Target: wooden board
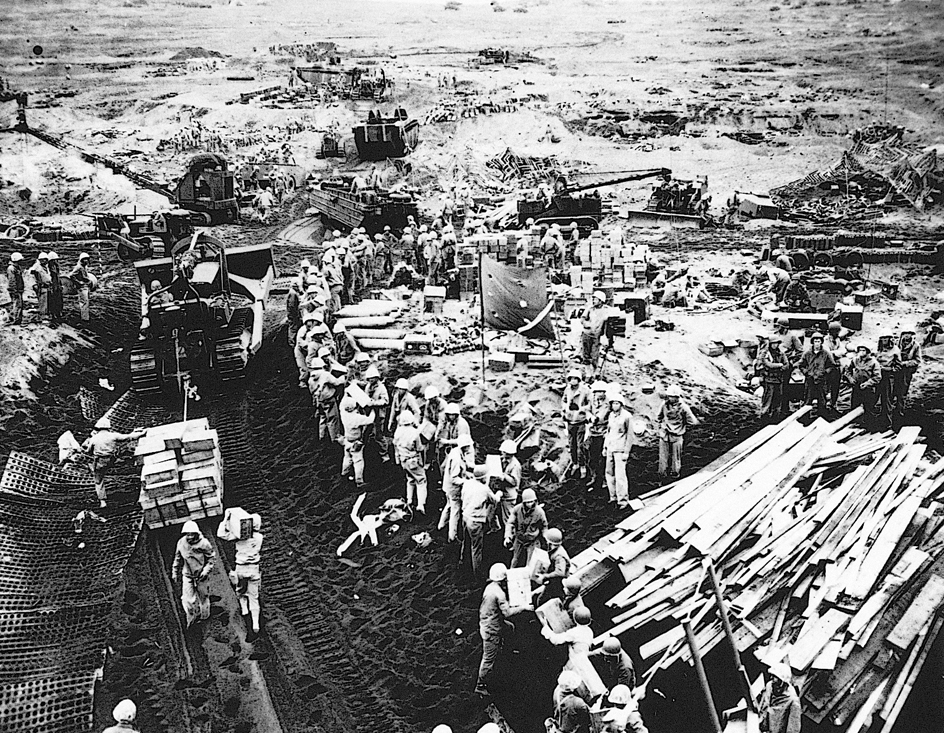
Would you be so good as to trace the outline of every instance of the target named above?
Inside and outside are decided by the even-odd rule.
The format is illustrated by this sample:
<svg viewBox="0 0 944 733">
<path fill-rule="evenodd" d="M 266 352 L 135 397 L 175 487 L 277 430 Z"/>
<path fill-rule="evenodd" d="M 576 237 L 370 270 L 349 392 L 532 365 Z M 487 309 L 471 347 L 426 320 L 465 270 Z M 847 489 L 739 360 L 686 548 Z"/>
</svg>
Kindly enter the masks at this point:
<svg viewBox="0 0 944 733">
<path fill-rule="evenodd" d="M 944 577 L 932 575 L 919 593 L 917 597 L 886 639 L 888 644 L 901 650 L 905 649 L 912 643 L 926 623 L 928 618 L 934 614 L 944 600 Z"/>
</svg>

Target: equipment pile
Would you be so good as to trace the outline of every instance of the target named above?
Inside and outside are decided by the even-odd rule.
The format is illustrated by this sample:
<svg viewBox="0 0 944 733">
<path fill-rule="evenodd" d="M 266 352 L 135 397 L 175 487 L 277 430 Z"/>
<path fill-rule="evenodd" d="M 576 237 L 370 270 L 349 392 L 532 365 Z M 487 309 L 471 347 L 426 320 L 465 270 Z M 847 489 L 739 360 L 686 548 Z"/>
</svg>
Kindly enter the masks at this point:
<svg viewBox="0 0 944 733">
<path fill-rule="evenodd" d="M 573 559 L 587 586 L 598 583 L 617 567 L 627 586 L 606 602 L 614 610 L 613 627 L 599 632 L 594 642 L 663 621 L 672 626 L 639 648 L 643 660 L 653 660 L 646 678 L 680 660 L 693 660 L 681 622 L 690 621 L 701 654 L 713 648 L 725 635 L 706 569 L 709 558 L 725 583 L 724 594 L 739 651 L 750 649 L 765 665 L 785 661 L 793 668 L 805 715 L 816 722 L 828 721 L 843 731 L 889 730 L 899 714 L 943 621 L 940 612 L 944 597 L 944 461 L 928 462 L 918 427 L 904 427 L 897 433 L 872 434 L 852 425 L 861 407 L 832 423 L 817 419 L 805 428 L 797 419 L 810 411 L 805 408 L 779 424 L 768 426 L 699 472 L 667 486 L 611 533 Z"/>
<path fill-rule="evenodd" d="M 141 465 L 141 489 L 139 503 L 144 512 L 144 521 L 151 529 L 223 514 L 222 497 L 223 493 L 222 460 L 217 432 L 210 429 L 208 421 L 204 418 L 150 428 L 138 442 L 135 452 L 135 462 Z"/>
</svg>

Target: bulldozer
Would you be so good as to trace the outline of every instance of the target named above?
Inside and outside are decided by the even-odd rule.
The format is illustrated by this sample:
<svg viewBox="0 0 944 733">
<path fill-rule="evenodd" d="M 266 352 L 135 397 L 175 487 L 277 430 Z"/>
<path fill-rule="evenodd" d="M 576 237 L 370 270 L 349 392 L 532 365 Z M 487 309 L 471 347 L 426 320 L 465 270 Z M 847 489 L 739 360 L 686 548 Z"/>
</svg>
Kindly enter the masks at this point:
<svg viewBox="0 0 944 733">
<path fill-rule="evenodd" d="M 98 212 L 91 215 L 94 220 L 98 237 L 115 241 L 119 258 L 127 262 L 146 258 L 166 256 L 177 242 L 192 235 L 194 229 L 191 219 L 191 212 L 180 209 L 157 211 L 147 215 Z"/>
<path fill-rule="evenodd" d="M 145 393 L 182 388 L 186 382 L 198 383 L 214 379 L 224 382 L 243 378 L 250 359 L 262 346 L 264 309 L 276 273 L 270 244 L 226 247 L 221 240 L 202 231 L 176 244 L 169 257 L 136 261 L 135 266 L 141 286 L 142 318 L 138 340 L 131 350 L 130 367 L 133 390 Z"/>
</svg>

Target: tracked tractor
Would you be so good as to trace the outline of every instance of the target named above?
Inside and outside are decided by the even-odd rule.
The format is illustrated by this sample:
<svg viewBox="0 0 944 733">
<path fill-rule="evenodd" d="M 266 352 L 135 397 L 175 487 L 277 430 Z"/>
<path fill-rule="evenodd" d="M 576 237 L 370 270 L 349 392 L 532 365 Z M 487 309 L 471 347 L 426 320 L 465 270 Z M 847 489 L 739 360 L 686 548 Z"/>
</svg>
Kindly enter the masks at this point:
<svg viewBox="0 0 944 733">
<path fill-rule="evenodd" d="M 197 384 L 212 378 L 225 381 L 243 378 L 249 359 L 262 346 L 264 309 L 275 274 L 271 248 L 268 244 L 228 248 L 217 238 L 198 230 L 192 237 L 177 244 L 169 257 L 134 262 L 142 288 L 142 322 L 138 340 L 132 350 L 130 360 L 132 387 L 139 392 L 154 392 L 166 389 L 180 389 L 186 379 Z"/>
</svg>

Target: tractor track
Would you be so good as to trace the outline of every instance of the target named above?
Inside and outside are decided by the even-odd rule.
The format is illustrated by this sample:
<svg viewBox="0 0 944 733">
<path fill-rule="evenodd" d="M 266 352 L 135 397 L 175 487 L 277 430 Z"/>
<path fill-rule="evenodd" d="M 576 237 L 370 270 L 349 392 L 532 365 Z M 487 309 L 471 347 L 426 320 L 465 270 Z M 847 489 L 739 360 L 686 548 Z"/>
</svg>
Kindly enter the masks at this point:
<svg viewBox="0 0 944 733">
<path fill-rule="evenodd" d="M 279 661 L 279 668 L 296 692 L 291 710 L 279 710 L 280 718 L 299 720 L 299 702 L 307 703 L 310 730 L 322 730 L 328 733 L 344 731 L 376 731 L 380 733 L 405 733 L 410 729 L 392 708 L 391 701 L 375 693 L 370 677 L 373 670 L 360 670 L 349 650 L 345 632 L 336 618 L 325 607 L 323 595 L 317 589 L 308 566 L 295 558 L 295 552 L 289 540 L 293 517 L 282 515 L 272 484 L 267 481 L 261 458 L 251 444 L 252 426 L 249 402 L 260 396 L 250 394 L 253 386 L 250 382 L 240 394 L 230 394 L 219 404 L 203 405 L 211 424 L 218 432 L 224 465 L 227 505 L 238 505 L 263 515 L 266 543 L 262 567 L 264 593 L 263 610 L 269 603 L 283 614 L 304 651 L 303 664 L 284 652 L 284 642 L 291 643 L 292 639 L 271 639 L 271 646 Z M 287 731 L 293 727 L 284 720 L 283 726 Z"/>
</svg>

